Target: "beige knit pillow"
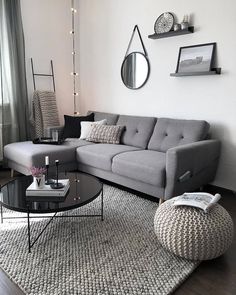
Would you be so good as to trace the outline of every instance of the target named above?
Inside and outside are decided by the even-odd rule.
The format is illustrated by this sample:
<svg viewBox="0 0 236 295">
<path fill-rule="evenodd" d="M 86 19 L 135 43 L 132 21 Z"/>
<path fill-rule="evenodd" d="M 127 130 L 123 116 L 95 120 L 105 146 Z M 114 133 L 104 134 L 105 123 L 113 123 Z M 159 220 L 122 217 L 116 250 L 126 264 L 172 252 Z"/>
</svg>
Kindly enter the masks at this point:
<svg viewBox="0 0 236 295">
<path fill-rule="evenodd" d="M 121 135 L 124 128 L 124 126 L 116 125 L 101 125 L 95 124 L 97 125 L 93 125 L 93 126 L 90 133 L 86 139 L 86 140 L 98 143 L 104 143 L 115 144 L 119 144 Z"/>
</svg>

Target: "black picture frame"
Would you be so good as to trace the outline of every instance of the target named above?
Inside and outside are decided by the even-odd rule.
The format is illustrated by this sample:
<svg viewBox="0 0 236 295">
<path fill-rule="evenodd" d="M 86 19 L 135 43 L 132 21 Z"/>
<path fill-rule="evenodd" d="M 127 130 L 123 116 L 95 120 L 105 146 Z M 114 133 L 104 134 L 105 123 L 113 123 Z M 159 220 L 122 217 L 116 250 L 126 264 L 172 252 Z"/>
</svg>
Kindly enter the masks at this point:
<svg viewBox="0 0 236 295">
<path fill-rule="evenodd" d="M 176 73 L 187 73 L 208 72 L 212 70 L 213 64 L 216 47 L 216 42 L 211 42 L 213 43 L 208 43 L 188 46 L 182 47 L 179 48 L 178 60 L 177 62 Z"/>
</svg>

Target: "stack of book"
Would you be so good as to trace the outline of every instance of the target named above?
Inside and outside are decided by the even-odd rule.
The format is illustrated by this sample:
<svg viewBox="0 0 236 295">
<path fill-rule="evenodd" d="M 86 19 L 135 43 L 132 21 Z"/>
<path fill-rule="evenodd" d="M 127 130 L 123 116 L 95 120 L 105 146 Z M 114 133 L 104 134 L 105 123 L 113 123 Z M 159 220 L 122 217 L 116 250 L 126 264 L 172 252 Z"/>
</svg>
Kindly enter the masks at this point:
<svg viewBox="0 0 236 295">
<path fill-rule="evenodd" d="M 26 189 L 26 196 L 36 196 L 54 197 L 52 196 L 59 197 L 64 197 L 67 193 L 69 189 L 70 186 L 69 179 L 60 179 L 59 181 L 65 186 L 62 188 L 56 189 L 52 189 L 50 185 L 45 185 L 43 188 L 39 189 L 34 182 Z"/>
</svg>

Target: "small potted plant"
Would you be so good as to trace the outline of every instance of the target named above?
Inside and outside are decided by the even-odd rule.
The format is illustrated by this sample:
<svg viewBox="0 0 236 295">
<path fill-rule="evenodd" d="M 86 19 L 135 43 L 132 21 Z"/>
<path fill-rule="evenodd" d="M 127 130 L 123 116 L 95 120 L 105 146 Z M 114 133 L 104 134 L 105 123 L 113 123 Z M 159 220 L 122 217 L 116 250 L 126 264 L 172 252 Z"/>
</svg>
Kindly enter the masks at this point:
<svg viewBox="0 0 236 295">
<path fill-rule="evenodd" d="M 35 186 L 38 189 L 42 189 L 44 187 L 45 183 L 45 177 L 44 172 L 45 174 L 46 170 L 44 167 L 36 167 L 34 166 L 30 168 L 30 170 L 34 180 Z"/>
</svg>

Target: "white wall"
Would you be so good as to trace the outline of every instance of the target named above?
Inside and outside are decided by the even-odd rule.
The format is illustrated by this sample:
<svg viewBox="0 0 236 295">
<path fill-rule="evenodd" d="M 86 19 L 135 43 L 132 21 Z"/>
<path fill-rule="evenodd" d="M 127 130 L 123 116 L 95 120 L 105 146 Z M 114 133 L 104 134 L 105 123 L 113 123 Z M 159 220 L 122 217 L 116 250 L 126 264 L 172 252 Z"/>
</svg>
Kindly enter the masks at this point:
<svg viewBox="0 0 236 295">
<path fill-rule="evenodd" d="M 63 114 L 73 114 L 73 95 L 72 77 L 70 74 L 72 71 L 72 47 L 71 36 L 69 33 L 71 29 L 71 1 L 67 0 L 21 0 L 21 5 L 23 25 L 25 38 L 27 80 L 29 96 L 30 100 L 32 98 L 33 88 L 33 84 L 30 60 L 31 56 L 34 61 L 35 72 L 42 73 L 51 73 L 50 61 L 52 58 L 54 66 L 56 90 L 57 99 L 61 122 L 63 122 Z M 36 77 L 36 87 L 40 90 L 53 90 L 52 81 L 50 78 L 43 77 Z M 77 30 L 79 27 L 79 20 L 77 16 L 75 19 Z M 78 1 L 74 1 L 77 7 Z"/>
<path fill-rule="evenodd" d="M 236 20 L 235 16 L 236 6 L 235 0 L 221 1 L 223 0 L 207 1 L 171 0 L 167 1 L 153 0 L 146 1 L 128 0 L 80 0 L 80 43 L 81 107 L 84 112 L 91 109 L 117 113 L 163 117 L 199 119 L 210 121 L 212 136 L 222 141 L 222 154 L 217 176 L 214 184 L 236 190 L 236 88 L 236 40 L 235 36 L 236 26 Z M 169 77 L 170 73 L 175 71 L 179 46 L 184 46 L 204 43 L 217 42 L 217 56 L 218 66 L 222 67 L 222 75 L 216 76 L 201 76 L 178 78 Z M 124 57 L 133 28 L 135 24 L 138 24 L 148 53 L 151 65 L 151 73 L 147 84 L 139 90 L 130 90 L 123 85 L 120 76 L 120 67 Z M 154 22 L 159 15 L 166 11 L 174 12 L 180 23 L 184 14 L 190 14 L 195 28 L 194 34 L 157 40 L 147 39 L 148 35 L 153 33 Z"/>
<path fill-rule="evenodd" d="M 167 1 L 153 0 L 74 0 L 79 7 L 76 29 L 79 28 L 80 42 L 75 46 L 79 47 L 80 61 L 80 112 L 84 113 L 89 109 L 128 114 L 158 116 L 180 118 L 205 119 L 211 123 L 213 137 L 221 139 L 223 147 L 220 165 L 214 184 L 236 190 L 236 115 L 236 97 L 235 93 L 236 77 L 236 40 L 235 36 L 236 24 L 235 12 L 236 8 L 236 2 L 232 0 L 223 1 L 219 0 L 212 1 L 198 0 L 171 0 Z M 55 71 L 57 96 L 61 122 L 63 114 L 73 114 L 72 80 L 70 75 L 71 69 L 71 36 L 68 34 L 71 28 L 70 0 L 21 0 L 23 21 L 26 45 L 26 59 L 29 94 L 31 95 L 33 86 L 30 65 L 30 57 L 34 58 L 36 71 L 45 72 L 50 70 L 49 60 L 53 58 Z M 168 74 L 175 71 L 179 46 L 183 46 L 217 41 L 217 54 L 218 66 L 222 66 L 222 76 L 206 76 L 178 78 L 172 78 Z M 120 76 L 120 67 L 124 57 L 133 28 L 138 23 L 148 53 L 151 65 L 151 73 L 147 84 L 139 90 L 130 90 L 123 85 Z M 154 22 L 159 15 L 166 11 L 174 12 L 180 22 L 184 14 L 191 14 L 195 30 L 194 34 L 157 40 L 147 39 L 148 35 L 153 33 Z M 40 88 L 47 89 L 51 86 L 48 81 L 38 80 Z M 134 46 L 134 51 L 141 48 Z"/>
</svg>

